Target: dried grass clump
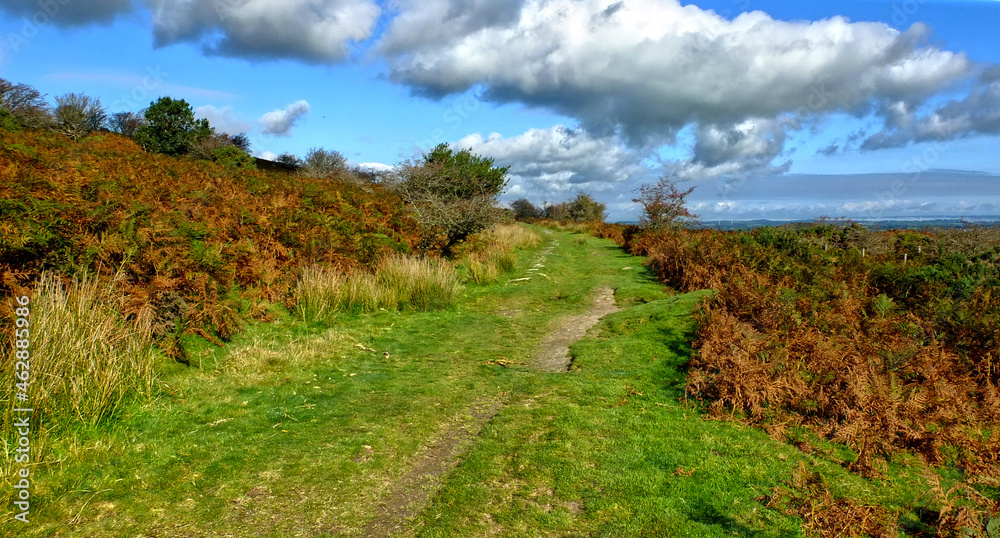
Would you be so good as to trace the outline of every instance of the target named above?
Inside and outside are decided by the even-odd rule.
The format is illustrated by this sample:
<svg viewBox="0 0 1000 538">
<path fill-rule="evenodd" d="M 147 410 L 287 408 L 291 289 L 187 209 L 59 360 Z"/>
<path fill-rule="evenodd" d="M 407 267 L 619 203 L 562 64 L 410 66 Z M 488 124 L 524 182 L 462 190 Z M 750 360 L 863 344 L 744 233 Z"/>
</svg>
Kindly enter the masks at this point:
<svg viewBox="0 0 1000 538">
<path fill-rule="evenodd" d="M 329 268 L 314 266 L 304 268 L 296 292 L 296 309 L 303 318 L 309 321 L 329 321 L 341 312 L 367 312 L 383 309 L 392 309 L 410 307 L 420 311 L 449 306 L 456 301 L 461 290 L 461 284 L 455 270 L 442 261 L 397 255 L 384 258 L 375 272 L 356 271 L 345 273 Z"/>
<path fill-rule="evenodd" d="M 517 258 L 516 249 L 533 248 L 541 242 L 541 237 L 523 226 L 516 224 L 501 224 L 471 237 L 459 254 L 460 265 L 464 270 L 468 281 L 480 285 L 496 283 L 516 268 Z"/>
<path fill-rule="evenodd" d="M 156 355 L 151 333 L 151 312 L 145 311 L 128 322 L 120 314 L 126 297 L 116 282 L 85 275 L 66 284 L 54 273 L 44 272 L 30 297 L 29 336 L 31 355 L 29 397 L 37 417 L 43 417 L 46 429 L 62 429 L 75 425 L 94 425 L 115 416 L 129 400 L 150 396 L 156 378 L 153 366 Z M 11 431 L 10 410 L 16 406 L 13 346 L 4 346 L 0 390 L 0 403 L 8 415 L 4 421 L 6 433 Z"/>
</svg>

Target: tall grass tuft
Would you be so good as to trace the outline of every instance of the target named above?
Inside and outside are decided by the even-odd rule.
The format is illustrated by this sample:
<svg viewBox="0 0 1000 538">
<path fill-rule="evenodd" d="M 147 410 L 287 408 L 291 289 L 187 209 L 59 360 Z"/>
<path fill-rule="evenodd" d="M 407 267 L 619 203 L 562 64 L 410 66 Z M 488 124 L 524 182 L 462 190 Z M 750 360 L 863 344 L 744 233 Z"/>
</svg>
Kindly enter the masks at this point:
<svg viewBox="0 0 1000 538">
<path fill-rule="evenodd" d="M 461 290 L 460 280 L 454 269 L 445 263 L 429 259 L 396 255 L 384 258 L 375 273 L 358 272 L 347 274 L 316 266 L 304 268 L 297 290 L 297 309 L 301 317 L 308 321 L 330 321 L 341 312 L 359 312 L 410 307 L 421 311 L 448 306 L 454 303 Z"/>
<path fill-rule="evenodd" d="M 500 224 L 484 233 L 491 240 L 500 244 L 506 245 L 513 249 L 526 248 L 532 248 L 538 245 L 541 241 L 541 237 L 523 226 L 516 224 Z"/>
<path fill-rule="evenodd" d="M 485 252 L 475 252 L 471 254 L 464 260 L 463 264 L 466 269 L 469 280 L 474 283 L 480 285 L 495 283 L 505 274 L 513 271 L 516 267 L 517 255 L 508 248 L 495 247 Z"/>
<path fill-rule="evenodd" d="M 490 284 L 499 281 L 503 275 L 511 272 L 516 268 L 517 256 L 514 249 L 531 248 L 538 245 L 541 241 L 541 237 L 521 225 L 513 224 L 502 224 L 476 235 L 471 238 L 462 262 L 468 281 L 480 285 Z"/>
<path fill-rule="evenodd" d="M 429 259 L 396 255 L 385 258 L 380 265 L 376 275 L 378 281 L 385 291 L 387 297 L 394 298 L 399 305 L 407 305 L 422 311 L 450 305 L 457 299 L 461 289 L 460 279 L 454 269 L 442 262 Z"/>
<path fill-rule="evenodd" d="M 155 380 L 154 363 L 156 351 L 153 345 L 150 316 L 141 314 L 135 322 L 125 322 L 120 313 L 125 299 L 115 282 L 101 281 L 85 275 L 64 286 L 57 275 L 46 272 L 41 275 L 30 303 L 30 402 L 36 417 L 43 417 L 43 427 L 48 430 L 63 429 L 77 424 L 86 426 L 95 425 L 117 414 L 131 398 L 150 396 Z M 0 384 L 0 397 L 6 413 L 10 413 L 16 393 L 11 349 L 5 349 Z M 4 433 L 10 435 L 12 420 L 4 420 Z"/>
</svg>

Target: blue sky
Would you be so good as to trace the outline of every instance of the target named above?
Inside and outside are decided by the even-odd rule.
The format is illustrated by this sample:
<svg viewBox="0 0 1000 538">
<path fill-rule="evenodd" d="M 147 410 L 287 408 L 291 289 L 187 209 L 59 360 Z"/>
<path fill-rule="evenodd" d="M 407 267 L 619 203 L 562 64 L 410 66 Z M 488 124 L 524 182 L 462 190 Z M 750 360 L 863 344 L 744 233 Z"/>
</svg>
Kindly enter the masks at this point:
<svg viewBox="0 0 1000 538">
<path fill-rule="evenodd" d="M 611 220 L 635 219 L 634 189 L 663 175 L 697 188 L 688 201 L 704 219 L 806 219 L 820 216 L 862 218 L 1000 216 L 1000 42 L 994 36 L 1000 0 L 813 1 L 743 0 L 550 0 L 518 1 L 462 0 L 90 0 L 5 0 L 0 7 L 0 77 L 33 85 L 50 98 L 74 91 L 97 97 L 112 111 L 139 110 L 161 95 L 185 99 L 220 131 L 248 133 L 257 155 L 304 154 L 311 146 L 339 150 L 355 164 L 392 166 L 444 142 L 495 158 L 498 164 L 512 166 L 506 200 L 561 201 L 586 191 L 607 204 Z"/>
</svg>

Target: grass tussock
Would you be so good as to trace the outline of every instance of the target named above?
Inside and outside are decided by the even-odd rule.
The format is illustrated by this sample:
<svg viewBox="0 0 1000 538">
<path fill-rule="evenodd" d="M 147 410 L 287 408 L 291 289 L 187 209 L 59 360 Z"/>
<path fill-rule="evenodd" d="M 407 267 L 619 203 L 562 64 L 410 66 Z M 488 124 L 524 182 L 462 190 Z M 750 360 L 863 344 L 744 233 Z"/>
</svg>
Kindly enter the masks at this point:
<svg viewBox="0 0 1000 538">
<path fill-rule="evenodd" d="M 533 248 L 541 242 L 541 237 L 523 226 L 516 224 L 500 224 L 491 229 L 484 234 L 489 240 L 496 244 L 505 245 L 513 249 Z"/>
<path fill-rule="evenodd" d="M 454 303 L 460 293 L 461 285 L 457 274 L 453 268 L 441 262 L 425 258 L 419 258 L 398 255 L 385 258 L 374 273 L 359 271 L 346 274 L 335 270 L 318 266 L 310 266 L 303 270 L 296 294 L 298 313 L 307 321 L 322 321 L 343 312 L 367 312 L 382 309 L 411 308 L 422 311 L 448 306 Z"/>
<path fill-rule="evenodd" d="M 541 241 L 541 237 L 523 226 L 515 224 L 500 224 L 471 238 L 464 252 L 459 255 L 462 259 L 461 265 L 468 281 L 478 285 L 485 285 L 497 282 L 505 275 L 515 270 L 517 262 L 516 250 L 536 247 Z"/>
<path fill-rule="evenodd" d="M 517 257 L 515 253 L 508 249 L 497 249 L 484 252 L 475 252 L 469 255 L 463 262 L 469 281 L 479 285 L 484 285 L 498 282 L 503 275 L 513 271 L 516 266 Z"/>
<path fill-rule="evenodd" d="M 85 276 L 64 285 L 56 274 L 46 272 L 41 275 L 30 303 L 30 371 L 29 402 L 36 411 L 34 417 L 44 417 L 42 427 L 49 431 L 77 425 L 90 426 L 114 417 L 131 398 L 150 395 L 155 379 L 153 365 L 156 353 L 152 344 L 150 316 L 139 315 L 134 321 L 126 322 L 119 313 L 125 297 L 116 283 Z M 0 394 L 6 414 L 15 406 L 16 393 L 11 346 L 5 346 Z M 9 415 L 4 421 L 4 434 L 10 436 L 12 422 Z"/>
</svg>

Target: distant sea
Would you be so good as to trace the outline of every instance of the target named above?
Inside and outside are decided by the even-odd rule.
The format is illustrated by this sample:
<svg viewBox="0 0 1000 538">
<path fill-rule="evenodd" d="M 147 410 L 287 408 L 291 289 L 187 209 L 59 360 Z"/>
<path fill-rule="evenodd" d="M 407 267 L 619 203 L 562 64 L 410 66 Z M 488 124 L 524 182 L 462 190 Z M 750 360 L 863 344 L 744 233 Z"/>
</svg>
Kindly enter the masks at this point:
<svg viewBox="0 0 1000 538">
<path fill-rule="evenodd" d="M 1000 224 L 1000 218 L 994 216 L 980 217 L 950 218 L 946 217 L 917 219 L 911 218 L 863 219 L 827 219 L 828 223 L 850 223 L 855 222 L 872 230 L 910 229 L 964 227 L 970 224 L 985 226 L 992 226 Z M 775 220 L 747 220 L 743 221 L 733 220 L 704 220 L 699 223 L 701 227 L 722 230 L 740 230 L 801 224 L 813 224 L 819 222 L 816 220 L 791 220 L 787 221 Z"/>
<path fill-rule="evenodd" d="M 876 219 L 828 219 L 827 223 L 857 223 L 874 230 L 937 228 L 964 227 L 970 224 L 982 226 L 991 226 L 1000 225 L 1000 217 L 994 216 L 976 216 L 960 218 L 940 217 L 922 218 L 918 219 L 902 217 L 898 218 Z M 805 225 L 816 224 L 818 220 L 702 220 L 692 228 L 705 228 L 721 230 L 745 230 L 766 227 Z M 639 224 L 634 221 L 626 221 L 619 224 Z"/>
</svg>

